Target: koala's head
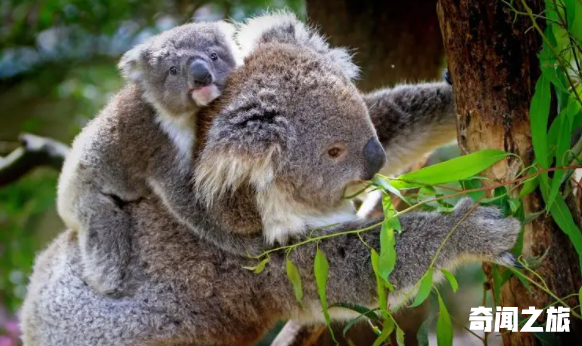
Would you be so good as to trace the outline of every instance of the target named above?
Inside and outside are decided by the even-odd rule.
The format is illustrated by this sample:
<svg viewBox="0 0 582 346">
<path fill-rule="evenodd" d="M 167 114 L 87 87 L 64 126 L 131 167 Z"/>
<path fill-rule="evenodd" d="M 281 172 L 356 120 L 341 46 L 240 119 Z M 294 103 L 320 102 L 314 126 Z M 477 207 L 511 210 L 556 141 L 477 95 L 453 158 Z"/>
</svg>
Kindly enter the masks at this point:
<svg viewBox="0 0 582 346">
<path fill-rule="evenodd" d="M 277 15 L 257 18 L 243 26 L 238 37 L 241 46 L 248 49 L 243 67 L 233 72 L 224 95 L 216 106 L 220 109 L 209 130 L 205 147 L 199 159 L 195 180 L 198 188 L 210 203 L 237 190 L 244 184 L 256 193 L 257 210 L 262 217 L 265 235 L 269 241 L 283 241 L 291 234 L 305 231 L 307 227 L 322 226 L 354 218 L 353 207 L 344 197 L 344 190 L 350 184 L 371 178 L 384 164 L 386 157 L 359 92 L 351 81 L 357 70 L 344 50 L 330 48 L 321 36 L 290 15 Z"/>
<path fill-rule="evenodd" d="M 241 58 L 233 37 L 235 30 L 233 25 L 223 22 L 197 23 L 187 24 L 171 29 L 149 39 L 127 52 L 121 59 L 119 67 L 126 79 L 140 84 L 147 100 L 155 106 L 159 112 L 172 116 L 178 116 L 191 114 L 206 105 L 219 96 L 231 71 L 240 64 Z"/>
</svg>

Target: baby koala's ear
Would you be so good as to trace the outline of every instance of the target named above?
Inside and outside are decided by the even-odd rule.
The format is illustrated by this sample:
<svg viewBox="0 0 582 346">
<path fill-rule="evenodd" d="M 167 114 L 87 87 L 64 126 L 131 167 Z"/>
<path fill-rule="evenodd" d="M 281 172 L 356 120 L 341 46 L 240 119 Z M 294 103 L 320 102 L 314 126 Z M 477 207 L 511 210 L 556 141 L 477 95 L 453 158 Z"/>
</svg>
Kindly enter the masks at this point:
<svg viewBox="0 0 582 346">
<path fill-rule="evenodd" d="M 141 82 L 143 78 L 143 55 L 145 51 L 145 46 L 142 44 L 140 44 L 125 53 L 120 60 L 118 64 L 118 68 L 121 72 L 123 77 L 128 80 L 135 82 Z"/>
</svg>

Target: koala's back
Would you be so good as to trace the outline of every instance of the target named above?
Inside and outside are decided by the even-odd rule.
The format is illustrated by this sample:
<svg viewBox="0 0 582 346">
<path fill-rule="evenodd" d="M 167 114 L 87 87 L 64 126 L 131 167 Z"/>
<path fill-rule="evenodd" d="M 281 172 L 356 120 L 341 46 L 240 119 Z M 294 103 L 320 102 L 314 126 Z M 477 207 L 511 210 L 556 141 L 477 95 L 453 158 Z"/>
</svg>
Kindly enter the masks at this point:
<svg viewBox="0 0 582 346">
<path fill-rule="evenodd" d="M 131 277 L 136 279 L 138 286 L 133 295 L 116 299 L 95 294 L 83 281 L 77 233 L 70 230 L 61 235 L 37 258 L 21 316 L 25 346 L 69 346 L 226 345 L 250 345 L 281 317 L 286 307 L 278 305 L 281 298 L 293 302 L 292 293 L 283 273 L 257 275 L 242 267 L 256 264 L 254 260 L 231 255 L 199 239 L 184 226 L 175 222 L 158 200 L 150 199 L 130 205 L 129 212 L 133 217 L 135 231 L 132 242 Z M 275 256 L 272 261 L 280 261 Z"/>
<path fill-rule="evenodd" d="M 58 209 L 67 226 L 74 229 L 78 229 L 78 221 L 75 212 L 81 208 L 77 204 L 82 194 L 89 191 L 98 191 L 102 193 L 116 195 L 125 200 L 132 200 L 147 194 L 149 190 L 144 178 L 148 169 L 149 159 L 168 141 L 155 122 L 155 114 L 151 106 L 143 100 L 141 92 L 136 85 L 128 85 L 117 94 L 100 113 L 97 117 L 90 122 L 75 139 L 71 151 L 64 164 L 59 181 L 58 192 Z"/>
</svg>

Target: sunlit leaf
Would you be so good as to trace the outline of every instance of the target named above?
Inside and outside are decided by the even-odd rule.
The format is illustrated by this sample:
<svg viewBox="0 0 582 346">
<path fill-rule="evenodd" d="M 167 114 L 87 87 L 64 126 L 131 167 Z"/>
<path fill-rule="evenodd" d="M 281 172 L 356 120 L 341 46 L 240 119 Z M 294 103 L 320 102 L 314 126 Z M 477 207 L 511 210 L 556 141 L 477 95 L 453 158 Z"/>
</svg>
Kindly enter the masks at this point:
<svg viewBox="0 0 582 346">
<path fill-rule="evenodd" d="M 378 270 L 381 278 L 389 283 L 389 276 L 395 267 L 396 261 L 395 239 L 394 235 L 394 231 L 395 230 L 385 225 L 387 223 L 383 223 L 381 228 L 380 239 L 380 253 L 378 263 Z"/>
<path fill-rule="evenodd" d="M 270 260 L 270 259 L 271 258 L 267 257 L 265 258 L 255 266 L 246 267 L 242 267 L 248 270 L 252 271 L 256 274 L 260 274 L 264 269 L 266 265 Z"/>
<path fill-rule="evenodd" d="M 439 316 L 437 322 L 437 328 L 436 332 L 437 336 L 437 342 L 438 346 L 453 346 L 453 328 L 450 316 L 440 294 L 438 294 L 439 308 Z"/>
<path fill-rule="evenodd" d="M 405 336 L 403 330 L 398 326 L 396 326 L 396 335 L 397 345 L 400 346 L 404 346 L 405 344 Z"/>
<path fill-rule="evenodd" d="M 371 249 L 371 260 L 373 269 L 376 277 L 377 291 L 379 304 L 381 313 L 384 320 L 388 319 L 387 302 L 386 292 L 384 287 L 383 280 L 380 275 L 379 266 L 379 256 L 377 252 L 373 249 Z"/>
<path fill-rule="evenodd" d="M 395 326 L 394 321 L 391 319 L 393 318 L 389 318 L 384 321 L 384 323 L 381 334 L 375 341 L 372 346 L 379 346 L 383 344 L 388 338 L 393 331 Z"/>
<path fill-rule="evenodd" d="M 424 302 L 428 297 L 431 291 L 432 287 L 432 282 L 433 270 L 431 267 L 425 274 L 422 278 L 418 292 L 413 302 L 410 307 L 414 307 L 418 306 Z"/>
<path fill-rule="evenodd" d="M 424 184 L 434 185 L 447 183 L 460 180 L 467 179 L 481 172 L 497 162 L 505 158 L 508 154 L 503 151 L 495 149 L 487 149 L 476 152 L 459 157 L 399 176 L 392 184 L 395 188 L 413 187 Z"/>
<path fill-rule="evenodd" d="M 331 319 L 328 310 L 327 299 L 326 294 L 326 290 L 328 278 L 329 267 L 328 262 L 323 252 L 317 247 L 314 263 L 314 273 L 319 296 L 325 320 L 333 340 L 337 343 L 333 331 L 331 327 Z"/>
<path fill-rule="evenodd" d="M 446 270 L 441 268 L 440 270 L 443 274 L 447 280 L 450 284 L 453 291 L 454 292 L 456 292 L 458 289 L 458 283 L 454 275 L 450 272 Z"/>
<path fill-rule="evenodd" d="M 287 258 L 286 264 L 286 268 L 287 276 L 289 280 L 292 285 L 295 297 L 298 302 L 302 304 L 303 297 L 303 293 L 300 274 L 296 266 Z"/>
</svg>

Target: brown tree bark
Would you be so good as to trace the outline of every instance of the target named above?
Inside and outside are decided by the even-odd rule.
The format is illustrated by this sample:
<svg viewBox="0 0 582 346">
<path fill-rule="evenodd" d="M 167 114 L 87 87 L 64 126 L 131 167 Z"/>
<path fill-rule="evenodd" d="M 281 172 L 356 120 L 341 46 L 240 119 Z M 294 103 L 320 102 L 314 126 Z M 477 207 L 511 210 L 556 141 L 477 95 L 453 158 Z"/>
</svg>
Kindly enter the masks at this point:
<svg viewBox="0 0 582 346">
<path fill-rule="evenodd" d="M 438 12 L 449 69 L 453 80 L 458 120 L 458 141 L 462 151 L 468 153 L 487 148 L 497 148 L 517 154 L 527 166 L 532 162 L 533 156 L 528 109 L 540 73 L 539 61 L 536 55 L 541 49 L 541 40 L 535 30 L 527 30 L 532 26 L 528 17 L 514 15 L 503 1 L 461 0 L 439 0 Z M 543 215 L 525 227 L 524 247 L 523 252 L 525 256 L 540 256 L 547 252 L 545 259 L 536 270 L 559 298 L 578 292 L 581 282 L 578 258 L 567 236 L 555 225 L 550 216 Z M 555 300 L 532 285 L 532 295 L 527 291 L 517 278 L 513 278 L 501 288 L 499 306 L 517 306 L 520 310 L 532 306 L 543 308 Z M 487 174 L 494 182 L 514 180 L 522 166 L 517 158 L 510 158 L 492 167 Z M 563 345 L 582 345 L 582 327 L 577 319 L 571 318 L 571 333 L 555 333 Z M 504 345 L 535 345 L 540 343 L 532 333 L 508 333 L 503 334 Z M 525 215 L 545 209 L 539 193 L 534 193 L 524 200 Z M 536 13 L 542 13 L 544 1 L 539 0 L 527 0 L 528 6 Z M 484 264 L 484 269 L 491 283 L 490 265 Z M 567 300 L 572 307 L 578 305 L 575 298 Z M 539 321 L 545 327 L 545 313 Z M 518 0 L 515 4 L 519 8 Z"/>
<path fill-rule="evenodd" d="M 328 36 L 333 46 L 345 46 L 353 49 L 355 62 L 361 67 L 362 73 L 358 85 L 362 90 L 367 91 L 404 81 L 413 82 L 439 78 L 443 65 L 443 50 L 436 12 L 436 0 L 417 0 L 413 2 L 400 1 L 350 0 L 307 0 L 307 12 L 310 22 L 319 26 L 324 34 Z"/>
</svg>

